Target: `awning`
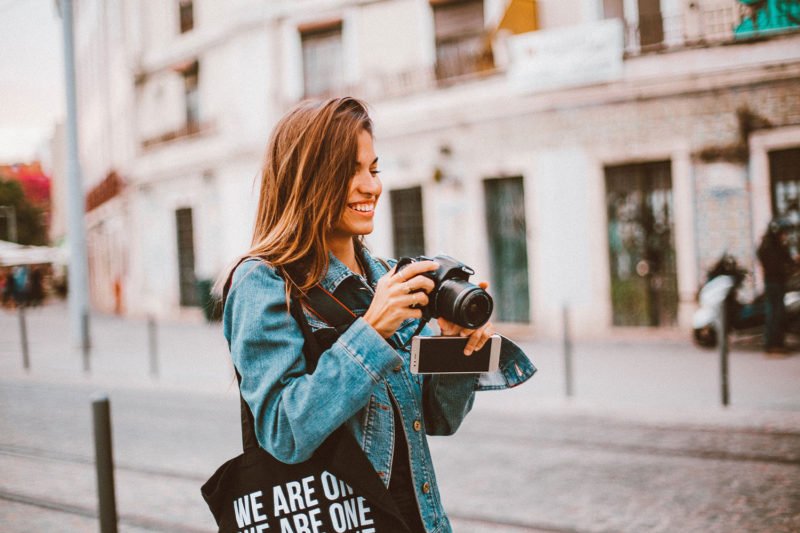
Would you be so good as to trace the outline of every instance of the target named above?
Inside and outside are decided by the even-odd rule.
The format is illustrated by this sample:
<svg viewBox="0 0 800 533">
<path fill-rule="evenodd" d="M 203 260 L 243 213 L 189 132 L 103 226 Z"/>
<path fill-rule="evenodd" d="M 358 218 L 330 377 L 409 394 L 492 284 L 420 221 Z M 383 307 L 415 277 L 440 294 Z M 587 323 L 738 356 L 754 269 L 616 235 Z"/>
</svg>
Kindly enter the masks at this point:
<svg viewBox="0 0 800 533">
<path fill-rule="evenodd" d="M 535 31 L 539 29 L 538 23 L 537 2 L 534 0 L 510 0 L 502 17 L 497 27 L 497 30 L 505 29 L 510 31 L 514 34 L 520 34 Z"/>
<path fill-rule="evenodd" d="M 22 245 L 6 241 L 0 241 L 0 266 L 32 265 L 39 264 L 66 264 L 66 259 L 62 250 L 58 248 L 43 246 L 32 246 Z"/>
</svg>

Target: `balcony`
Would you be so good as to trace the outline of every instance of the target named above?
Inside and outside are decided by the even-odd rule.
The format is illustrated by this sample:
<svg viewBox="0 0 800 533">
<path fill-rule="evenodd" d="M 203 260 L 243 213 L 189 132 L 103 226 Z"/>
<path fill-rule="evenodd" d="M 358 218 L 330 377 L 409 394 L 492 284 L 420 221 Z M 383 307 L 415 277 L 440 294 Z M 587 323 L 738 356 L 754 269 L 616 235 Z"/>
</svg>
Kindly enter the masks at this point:
<svg viewBox="0 0 800 533">
<path fill-rule="evenodd" d="M 741 41 L 800 30 L 800 3 L 786 0 L 765 0 L 748 4 L 733 0 L 705 0 L 707 1 L 690 2 L 682 12 L 672 13 L 664 12 L 651 15 L 640 15 L 636 21 L 625 20 L 625 55 L 630 56 L 682 48 L 707 46 Z"/>
<path fill-rule="evenodd" d="M 446 84 L 467 77 L 489 73 L 495 68 L 491 44 L 491 39 L 488 34 L 480 33 L 476 35 L 454 39 L 440 40 L 436 45 L 436 52 L 437 60 L 435 68 L 436 79 L 441 83 Z"/>
</svg>

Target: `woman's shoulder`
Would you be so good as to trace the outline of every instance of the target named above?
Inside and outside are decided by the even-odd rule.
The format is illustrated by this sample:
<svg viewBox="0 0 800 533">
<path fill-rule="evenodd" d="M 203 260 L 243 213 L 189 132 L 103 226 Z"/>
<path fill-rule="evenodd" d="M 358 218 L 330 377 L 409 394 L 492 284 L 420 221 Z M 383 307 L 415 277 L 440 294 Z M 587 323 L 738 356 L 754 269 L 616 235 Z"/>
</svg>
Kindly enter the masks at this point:
<svg viewBox="0 0 800 533">
<path fill-rule="evenodd" d="M 242 261 L 234 270 L 231 280 L 230 292 L 234 292 L 237 288 L 249 286 L 262 288 L 283 287 L 285 283 L 283 278 L 279 272 L 274 266 L 262 259 L 254 257 L 250 257 Z"/>
</svg>

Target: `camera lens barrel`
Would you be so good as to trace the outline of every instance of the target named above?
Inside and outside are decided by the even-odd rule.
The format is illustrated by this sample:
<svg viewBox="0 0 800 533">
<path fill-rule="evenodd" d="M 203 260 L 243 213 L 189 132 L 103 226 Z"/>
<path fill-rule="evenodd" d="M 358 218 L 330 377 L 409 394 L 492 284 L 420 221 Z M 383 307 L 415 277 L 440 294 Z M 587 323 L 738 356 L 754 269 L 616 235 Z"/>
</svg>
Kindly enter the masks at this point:
<svg viewBox="0 0 800 533">
<path fill-rule="evenodd" d="M 447 279 L 436 289 L 434 316 L 440 316 L 463 327 L 474 329 L 480 327 L 488 321 L 493 309 L 493 301 L 490 295 L 480 287 L 464 280 L 454 279 Z"/>
</svg>

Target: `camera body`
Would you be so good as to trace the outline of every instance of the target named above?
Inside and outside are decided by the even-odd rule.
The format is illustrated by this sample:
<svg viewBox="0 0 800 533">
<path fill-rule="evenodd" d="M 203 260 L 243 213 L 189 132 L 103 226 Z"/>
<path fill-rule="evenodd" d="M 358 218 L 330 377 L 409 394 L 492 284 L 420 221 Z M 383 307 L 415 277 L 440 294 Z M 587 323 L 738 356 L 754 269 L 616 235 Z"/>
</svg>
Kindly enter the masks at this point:
<svg viewBox="0 0 800 533">
<path fill-rule="evenodd" d="M 420 274 L 434 281 L 434 289 L 428 294 L 429 304 L 421 308 L 423 314 L 422 319 L 427 321 L 433 318 L 440 317 L 466 328 L 475 329 L 486 323 L 490 318 L 493 308 L 493 300 L 487 292 L 478 286 L 469 282 L 469 277 L 474 274 L 474 270 L 457 260 L 446 255 L 438 255 L 434 257 L 419 256 L 414 258 L 406 257 L 400 258 L 396 267 L 396 272 L 400 271 L 408 265 L 414 262 L 429 260 L 437 262 L 440 267 L 436 270 Z"/>
</svg>

